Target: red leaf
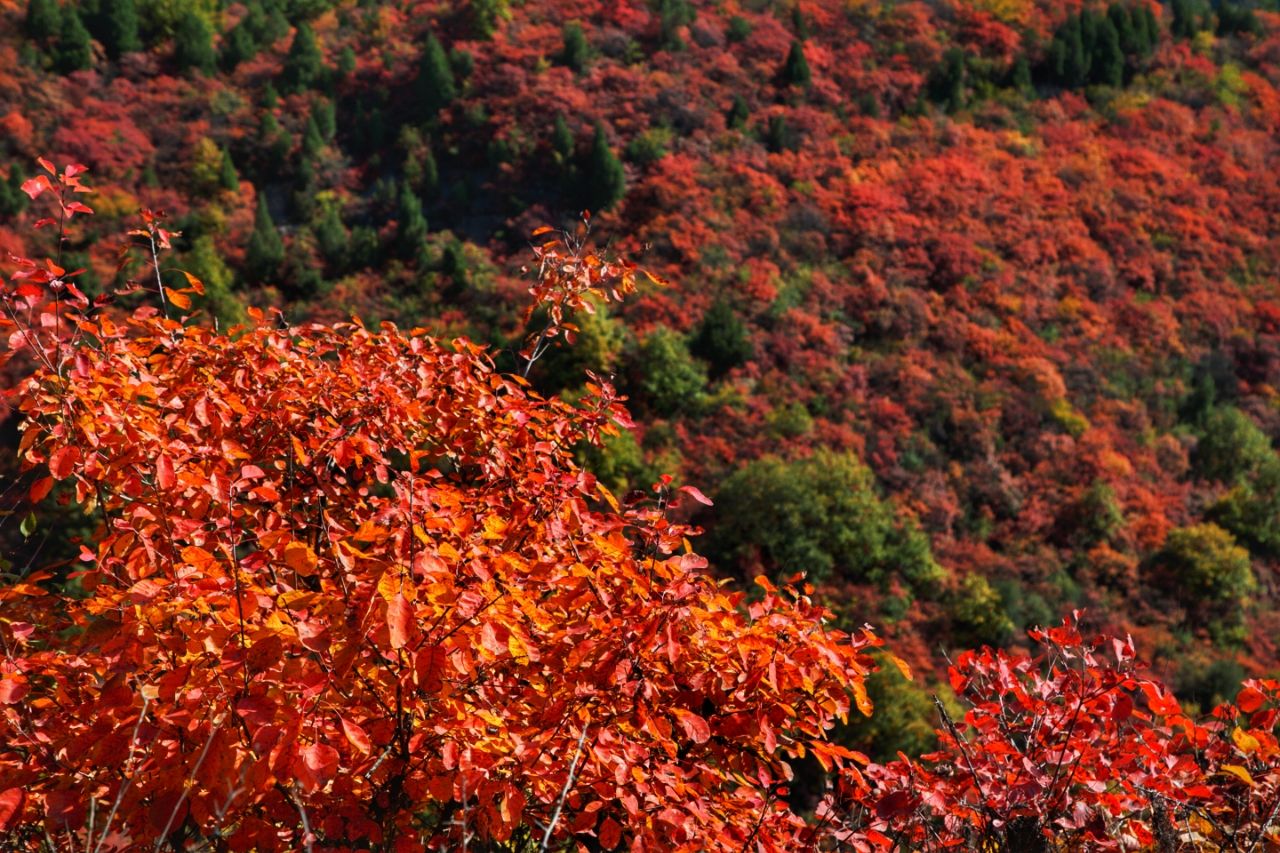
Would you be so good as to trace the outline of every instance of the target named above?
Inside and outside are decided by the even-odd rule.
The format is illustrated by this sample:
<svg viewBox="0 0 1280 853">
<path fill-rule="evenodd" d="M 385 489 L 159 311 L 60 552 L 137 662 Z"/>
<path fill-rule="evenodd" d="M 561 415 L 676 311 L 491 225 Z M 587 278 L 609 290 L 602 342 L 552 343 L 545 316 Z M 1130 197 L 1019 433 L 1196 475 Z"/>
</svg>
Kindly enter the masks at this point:
<svg viewBox="0 0 1280 853">
<path fill-rule="evenodd" d="M 88 171 L 88 167 L 81 164 L 69 164 L 64 168 L 64 173 L 67 178 L 73 178 L 80 174 Z"/>
<path fill-rule="evenodd" d="M 260 479 L 266 476 L 265 472 L 259 466 L 248 464 L 242 467 L 240 474 L 242 479 Z"/>
<path fill-rule="evenodd" d="M 43 477 L 32 484 L 29 493 L 29 498 L 32 504 L 37 503 L 44 499 L 50 492 L 54 484 L 54 479 L 51 477 Z"/>
<path fill-rule="evenodd" d="M 1236 704 L 1242 712 L 1250 714 L 1258 710 L 1265 703 L 1265 696 L 1259 691 L 1251 687 L 1244 687 L 1239 693 L 1236 698 Z"/>
<path fill-rule="evenodd" d="M 47 177 L 43 175 L 39 175 L 24 182 L 21 186 L 22 191 L 28 195 L 33 200 L 45 191 L 53 189 Z"/>
<path fill-rule="evenodd" d="M 598 837 L 599 842 L 602 847 L 608 850 L 615 849 L 621 840 L 622 832 L 622 828 L 620 824 L 612 818 L 606 818 L 602 823 L 599 830 Z"/>
<path fill-rule="evenodd" d="M 8 832 L 16 826 L 22 813 L 25 800 L 25 792 L 19 788 L 10 788 L 0 793 L 0 832 Z"/>
<path fill-rule="evenodd" d="M 673 711 L 679 724 L 688 738 L 699 744 L 706 742 L 710 737 L 710 727 L 706 720 L 697 714 L 684 709 L 674 708 Z"/>
<path fill-rule="evenodd" d="M 172 460 L 165 454 L 158 455 L 156 466 L 156 481 L 159 487 L 165 490 L 172 489 L 176 484 L 176 477 Z"/>
<path fill-rule="evenodd" d="M 414 621 L 414 612 L 412 606 L 402 593 L 397 593 L 388 605 L 387 622 L 390 634 L 390 642 L 392 647 L 397 649 L 402 648 L 408 644 Z"/>
<path fill-rule="evenodd" d="M 692 486 L 683 486 L 678 490 L 689 495 L 695 500 L 707 506 L 714 506 L 713 502 L 708 498 L 698 489 Z"/>
<path fill-rule="evenodd" d="M 13 678 L 7 678 L 5 679 L 0 679 L 0 704 L 7 705 L 15 704 L 23 698 L 29 690 L 29 686 L 25 680 L 19 681 Z"/>
<path fill-rule="evenodd" d="M 72 446 L 63 446 L 53 453 L 49 461 L 49 469 L 54 478 L 60 480 L 65 479 L 71 474 L 74 467 L 80 460 L 81 455 L 79 448 Z"/>
<path fill-rule="evenodd" d="M 344 733 L 350 743 L 357 749 L 363 753 L 368 754 L 372 751 L 372 743 L 368 735 L 363 728 L 345 717 L 340 717 L 340 722 Z"/>
<path fill-rule="evenodd" d="M 315 792 L 329 782 L 336 774 L 339 758 L 337 750 L 327 744 L 315 743 L 300 748 L 298 752 L 298 760 L 295 764 L 295 772 L 304 789 L 309 792 Z"/>
</svg>

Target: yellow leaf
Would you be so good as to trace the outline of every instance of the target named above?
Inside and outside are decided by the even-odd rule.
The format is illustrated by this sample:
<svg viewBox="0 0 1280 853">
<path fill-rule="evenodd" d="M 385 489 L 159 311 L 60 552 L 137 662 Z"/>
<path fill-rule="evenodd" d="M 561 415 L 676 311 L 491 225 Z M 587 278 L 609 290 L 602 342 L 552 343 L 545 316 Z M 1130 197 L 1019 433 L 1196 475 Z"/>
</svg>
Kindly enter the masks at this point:
<svg viewBox="0 0 1280 853">
<path fill-rule="evenodd" d="M 1247 755 L 1252 753 L 1258 750 L 1260 746 L 1258 739 L 1240 727 L 1236 727 L 1232 733 L 1232 739 L 1234 743 L 1239 750 Z"/>
<path fill-rule="evenodd" d="M 507 640 L 508 650 L 517 663 L 524 664 L 529 663 L 530 659 L 525 645 L 515 633 L 510 633 Z"/>
<path fill-rule="evenodd" d="M 413 583 L 406 577 L 406 573 L 402 568 L 394 566 L 389 568 L 382 574 L 377 586 L 378 593 L 383 599 L 389 602 L 393 600 L 397 594 L 403 594 L 408 601 L 416 601 L 416 589 Z"/>
<path fill-rule="evenodd" d="M 1255 785 L 1254 779 L 1244 767 L 1237 765 L 1223 765 L 1220 771 L 1234 776 L 1239 779 L 1247 785 L 1251 787 Z"/>
<path fill-rule="evenodd" d="M 318 558 L 312 548 L 304 543 L 295 541 L 285 547 L 284 556 L 285 562 L 288 567 L 302 576 L 310 576 L 315 573 L 318 563 Z"/>
<path fill-rule="evenodd" d="M 907 680 L 913 680 L 912 672 L 908 664 L 902 659 L 891 653 L 886 653 L 886 656 L 895 666 Z"/>
</svg>

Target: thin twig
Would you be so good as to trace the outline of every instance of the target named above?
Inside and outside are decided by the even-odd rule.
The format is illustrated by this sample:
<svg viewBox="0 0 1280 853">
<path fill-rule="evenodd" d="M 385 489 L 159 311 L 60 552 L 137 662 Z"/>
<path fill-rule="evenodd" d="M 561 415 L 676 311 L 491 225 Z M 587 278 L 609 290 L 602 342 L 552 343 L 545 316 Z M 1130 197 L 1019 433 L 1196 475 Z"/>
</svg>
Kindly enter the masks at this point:
<svg viewBox="0 0 1280 853">
<path fill-rule="evenodd" d="M 578 761 L 581 756 L 587 732 L 588 726 L 584 724 L 583 729 L 578 740 L 574 756 L 571 762 L 568 776 L 560 794 L 559 800 L 547 827 L 538 853 L 547 853 L 554 829 L 561 815 L 563 807 L 569 792 L 575 781 Z"/>
</svg>

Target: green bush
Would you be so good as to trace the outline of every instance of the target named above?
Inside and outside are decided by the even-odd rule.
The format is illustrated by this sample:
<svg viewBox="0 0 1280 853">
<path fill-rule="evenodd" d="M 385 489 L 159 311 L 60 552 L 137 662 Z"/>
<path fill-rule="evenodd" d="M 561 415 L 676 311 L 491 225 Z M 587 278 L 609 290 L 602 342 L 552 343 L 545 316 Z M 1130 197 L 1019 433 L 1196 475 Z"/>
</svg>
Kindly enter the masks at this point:
<svg viewBox="0 0 1280 853">
<path fill-rule="evenodd" d="M 948 595 L 946 604 L 952 630 L 949 639 L 957 646 L 964 647 L 991 646 L 996 647 L 1005 645 L 1014 636 L 1015 626 L 1006 611 L 1004 602 L 1001 596 L 982 575 L 968 574 Z"/>
<path fill-rule="evenodd" d="M 1217 641 L 1237 641 L 1242 639 L 1243 609 L 1257 585 L 1251 566 L 1248 552 L 1237 544 L 1231 533 L 1214 523 L 1204 523 L 1171 531 L 1162 550 L 1155 558 L 1172 597 L 1186 608 L 1189 622 L 1206 627 Z"/>
<path fill-rule="evenodd" d="M 1220 407 L 1210 412 L 1205 421 L 1202 435 L 1191 458 L 1195 471 L 1206 479 L 1229 483 L 1238 482 L 1253 475 L 1265 464 L 1276 459 L 1270 440 L 1247 415 L 1233 407 Z"/>
<path fill-rule="evenodd" d="M 671 329 L 659 326 L 645 339 L 636 356 L 635 370 L 640 377 L 637 384 L 644 404 L 657 415 L 667 417 L 680 413 L 697 412 L 702 402 L 707 382 L 706 370 L 692 356 L 683 337 Z"/>
<path fill-rule="evenodd" d="M 725 568 L 746 568 L 756 564 L 780 577 L 803 570 L 814 580 L 833 578 L 884 585 L 894 576 L 902 578 L 918 595 L 933 596 L 945 574 L 932 557 L 927 538 L 912 520 L 900 518 L 892 504 L 879 498 L 871 471 L 851 454 L 822 449 L 809 457 L 788 461 L 771 455 L 750 463 L 728 477 L 718 492 L 709 551 Z"/>
</svg>

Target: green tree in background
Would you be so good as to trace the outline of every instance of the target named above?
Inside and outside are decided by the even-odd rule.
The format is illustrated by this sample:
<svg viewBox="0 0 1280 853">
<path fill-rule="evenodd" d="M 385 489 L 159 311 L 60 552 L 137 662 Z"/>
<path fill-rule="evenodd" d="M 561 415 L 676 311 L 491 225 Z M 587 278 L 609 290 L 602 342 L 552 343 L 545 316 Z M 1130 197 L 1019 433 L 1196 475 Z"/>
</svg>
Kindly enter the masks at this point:
<svg viewBox="0 0 1280 853">
<path fill-rule="evenodd" d="M 1249 478 L 1263 466 L 1276 458 L 1269 439 L 1246 414 L 1234 407 L 1224 406 L 1212 410 L 1206 418 L 1202 434 L 1192 454 L 1193 469 L 1203 478 L 1226 483 L 1236 483 Z"/>
<path fill-rule="evenodd" d="M 789 461 L 770 455 L 747 464 L 725 480 L 716 497 L 715 524 L 710 526 L 710 551 L 726 568 L 758 566 L 769 572 L 783 576 L 804 570 L 812 580 L 839 579 L 854 583 L 886 584 L 895 575 L 903 579 L 918 595 L 934 595 L 945 574 L 931 555 L 927 538 L 913 521 L 899 518 L 893 505 L 878 496 L 872 472 L 852 454 L 820 449 L 811 456 Z"/>
<path fill-rule="evenodd" d="M 1163 550 L 1155 557 L 1157 568 L 1163 572 L 1172 596 L 1186 608 L 1188 620 L 1194 624 L 1205 626 L 1218 641 L 1237 642 L 1242 639 L 1243 609 L 1257 583 L 1251 568 L 1248 552 L 1237 544 L 1233 536 L 1226 530 L 1214 523 L 1205 523 L 1169 531 Z"/>
<path fill-rule="evenodd" d="M 277 274 L 285 254 L 283 242 L 269 211 L 265 194 L 259 192 L 254 227 L 247 247 L 245 264 L 248 277 L 251 283 L 270 283 Z"/>
<path fill-rule="evenodd" d="M 562 31 L 563 47 L 559 57 L 559 62 L 577 73 L 581 73 L 586 69 L 590 54 L 590 48 L 582 24 L 577 21 L 570 21 L 565 24 Z"/>
<path fill-rule="evenodd" d="M 589 209 L 597 211 L 609 209 L 622 199 L 626 190 L 626 180 L 623 165 L 609 144 L 602 124 L 597 124 L 583 174 L 585 185 L 584 199 Z"/>
<path fill-rule="evenodd" d="M 302 23 L 298 27 L 282 70 L 282 80 L 283 90 L 287 93 L 298 93 L 310 90 L 323 80 L 325 69 L 323 57 L 312 29 L 308 24 Z"/>
<path fill-rule="evenodd" d="M 802 87 L 808 87 L 811 82 L 811 71 L 804 53 L 803 44 L 799 39 L 792 41 L 788 54 L 780 73 L 780 78 L 784 85 Z"/>
<path fill-rule="evenodd" d="M 419 109 L 424 118 L 434 117 L 437 112 L 452 101 L 457 96 L 457 88 L 452 69 L 445 50 L 434 34 L 429 34 L 419 61 L 419 70 L 415 87 L 415 93 Z"/>
<path fill-rule="evenodd" d="M 727 300 L 721 298 L 714 302 L 703 317 L 691 342 L 691 351 L 710 365 L 712 375 L 715 379 L 747 361 L 753 355 L 753 348 L 750 341 L 747 328 Z"/>
<path fill-rule="evenodd" d="M 174 36 L 174 61 L 179 71 L 197 71 L 203 74 L 211 74 L 215 67 L 216 56 L 214 51 L 211 31 L 205 19 L 193 11 L 189 11 L 178 20 Z"/>
<path fill-rule="evenodd" d="M 134 0 L 112 0 L 104 11 L 102 41 L 108 56 L 114 60 L 119 58 L 122 54 L 140 50 L 142 45 L 139 33 L 139 18 Z"/>
<path fill-rule="evenodd" d="M 62 23 L 61 8 L 57 0 L 29 0 L 24 23 L 25 32 L 31 39 L 41 42 L 47 42 L 60 34 Z"/>
<path fill-rule="evenodd" d="M 642 397 L 649 408 L 659 416 L 669 417 L 679 413 L 695 411 L 700 406 L 708 379 L 701 365 L 692 358 L 682 335 L 664 326 L 659 326 L 645 339 L 638 352 L 636 365 L 640 378 L 638 385 Z"/>
<path fill-rule="evenodd" d="M 69 73 L 91 67 L 93 57 L 90 35 L 84 24 L 78 11 L 72 6 L 62 11 L 58 41 L 54 57 L 54 65 L 61 73 Z"/>
</svg>

